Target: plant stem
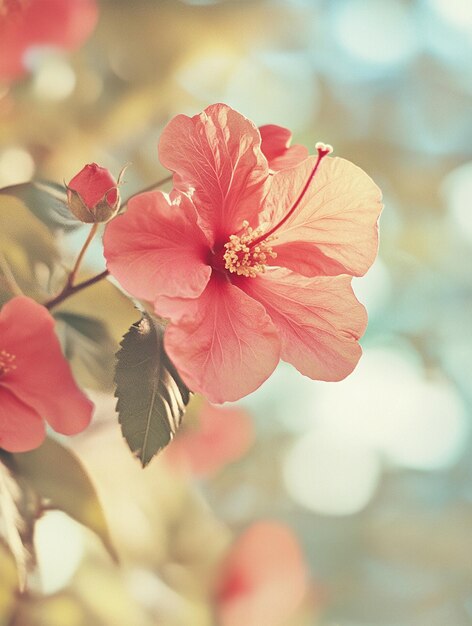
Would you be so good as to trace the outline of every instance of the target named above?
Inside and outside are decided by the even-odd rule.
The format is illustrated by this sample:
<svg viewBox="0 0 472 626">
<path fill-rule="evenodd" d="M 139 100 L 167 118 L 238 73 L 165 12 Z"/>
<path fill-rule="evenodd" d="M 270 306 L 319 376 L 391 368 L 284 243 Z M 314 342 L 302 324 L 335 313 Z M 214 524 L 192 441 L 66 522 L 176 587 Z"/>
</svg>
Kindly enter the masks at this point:
<svg viewBox="0 0 472 626">
<path fill-rule="evenodd" d="M 163 185 L 171 181 L 173 177 L 172 173 L 171 175 L 168 176 L 138 192 L 135 193 L 130 196 L 123 202 L 122 206 L 126 206 L 130 200 L 136 196 L 153 190 L 158 188 Z"/>
<path fill-rule="evenodd" d="M 74 285 L 69 284 L 67 283 L 63 290 L 56 296 L 50 300 L 43 304 L 49 310 L 56 306 L 71 296 L 80 291 L 100 281 L 108 276 L 109 274 L 108 270 L 104 270 L 104 271 L 97 275 Z"/>
<path fill-rule="evenodd" d="M 81 249 L 73 267 L 68 277 L 65 285 L 59 294 L 44 304 L 46 308 L 50 309 L 77 292 L 104 278 L 108 273 L 108 271 L 103 272 L 99 275 L 75 285 L 74 284 L 76 277 L 85 254 L 97 231 L 99 224 L 94 222 Z"/>
<path fill-rule="evenodd" d="M 66 287 L 72 287 L 84 256 L 98 229 L 98 223 L 94 223 L 80 251 L 73 268 L 69 275 L 67 280 Z"/>
</svg>

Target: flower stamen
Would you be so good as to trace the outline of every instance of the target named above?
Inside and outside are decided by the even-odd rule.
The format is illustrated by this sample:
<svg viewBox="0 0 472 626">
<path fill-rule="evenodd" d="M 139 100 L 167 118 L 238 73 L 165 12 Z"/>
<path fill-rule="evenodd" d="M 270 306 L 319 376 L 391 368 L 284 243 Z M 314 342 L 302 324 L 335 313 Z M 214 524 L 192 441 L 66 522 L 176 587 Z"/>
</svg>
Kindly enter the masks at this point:
<svg viewBox="0 0 472 626">
<path fill-rule="evenodd" d="M 16 356 L 10 353 L 3 349 L 0 352 L 0 376 L 1 376 L 10 372 L 17 369 L 17 367 L 14 363 Z"/>
<path fill-rule="evenodd" d="M 223 256 L 225 263 L 225 268 L 230 272 L 242 276 L 250 277 L 254 278 L 259 273 L 265 272 L 267 262 L 269 258 L 274 259 L 277 255 L 268 243 L 276 238 L 274 237 L 261 238 L 262 232 L 261 228 L 254 229 L 249 226 L 249 222 L 245 220 L 242 226 L 242 234 L 238 235 L 231 235 L 228 242 L 223 246 L 226 250 Z M 257 239 L 257 245 L 253 244 Z"/>
</svg>

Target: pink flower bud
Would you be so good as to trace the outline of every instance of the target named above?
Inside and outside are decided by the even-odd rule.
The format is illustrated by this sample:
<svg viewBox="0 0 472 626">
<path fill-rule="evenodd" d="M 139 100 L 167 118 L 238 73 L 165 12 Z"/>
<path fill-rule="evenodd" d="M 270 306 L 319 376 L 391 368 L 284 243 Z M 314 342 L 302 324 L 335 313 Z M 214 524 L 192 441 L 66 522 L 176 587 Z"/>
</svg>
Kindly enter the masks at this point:
<svg viewBox="0 0 472 626">
<path fill-rule="evenodd" d="M 80 221 L 88 223 L 105 222 L 115 215 L 119 207 L 120 199 L 118 184 L 107 169 L 93 163 L 87 165 L 72 179 L 67 187 L 69 209 Z"/>
</svg>

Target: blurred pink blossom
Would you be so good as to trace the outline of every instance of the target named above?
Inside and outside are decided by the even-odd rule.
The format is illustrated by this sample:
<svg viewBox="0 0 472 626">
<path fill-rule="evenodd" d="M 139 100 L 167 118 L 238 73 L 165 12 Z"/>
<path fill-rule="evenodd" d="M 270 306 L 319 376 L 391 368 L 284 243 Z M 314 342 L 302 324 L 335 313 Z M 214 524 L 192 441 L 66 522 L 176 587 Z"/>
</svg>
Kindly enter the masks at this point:
<svg viewBox="0 0 472 626">
<path fill-rule="evenodd" d="M 9 81 L 17 79 L 26 73 L 25 56 L 30 48 L 40 46 L 48 46 L 71 50 L 80 46 L 89 36 L 95 27 L 98 17 L 98 9 L 95 0 L 0 0 L 0 80 Z"/>
<path fill-rule="evenodd" d="M 297 539 L 289 528 L 277 522 L 262 521 L 252 525 L 236 540 L 223 564 L 217 598 L 217 610 L 221 626 L 277 626 L 283 624 L 300 606 L 308 589 L 307 570 Z"/>
<path fill-rule="evenodd" d="M 205 402 L 198 413 L 198 424 L 179 431 L 172 443 L 166 450 L 166 457 L 169 462 L 197 476 L 211 476 L 228 464 L 238 459 L 246 453 L 254 439 L 254 430 L 252 420 L 244 410 L 238 407 L 218 407 Z"/>
</svg>

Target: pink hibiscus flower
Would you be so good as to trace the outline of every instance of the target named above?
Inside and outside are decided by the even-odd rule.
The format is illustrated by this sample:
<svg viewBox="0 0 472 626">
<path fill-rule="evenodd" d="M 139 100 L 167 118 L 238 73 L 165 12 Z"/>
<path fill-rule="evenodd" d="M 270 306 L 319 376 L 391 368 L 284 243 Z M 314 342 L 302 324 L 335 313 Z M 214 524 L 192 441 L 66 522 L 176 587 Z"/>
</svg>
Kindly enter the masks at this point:
<svg viewBox="0 0 472 626">
<path fill-rule="evenodd" d="M 90 422 L 93 405 L 78 388 L 72 376 L 68 363 L 62 353 L 59 342 L 54 332 L 54 320 L 45 307 L 26 297 L 20 296 L 8 301 L 0 311 L 0 447 L 11 452 L 21 452 L 37 448 L 45 438 L 44 418 L 56 432 L 68 435 L 73 435 L 85 429 Z"/>
<path fill-rule="evenodd" d="M 68 50 L 78 48 L 92 32 L 96 24 L 98 16 L 98 10 L 95 0 L 0 0 L 0 80 L 12 80 L 20 77 L 26 73 L 25 54 L 33 46 L 54 46 Z"/>
<path fill-rule="evenodd" d="M 306 566 L 296 538 L 289 528 L 276 522 L 264 521 L 252 525 L 241 535 L 232 547 L 223 565 L 217 599 L 218 623 L 224 626 L 275 626 L 283 624 L 290 618 L 300 605 L 307 591 L 307 575 Z"/>
<path fill-rule="evenodd" d="M 261 148 L 261 136 L 254 124 L 226 105 L 218 104 L 191 118 L 180 114 L 167 125 L 159 142 L 160 161 L 174 173 L 174 189 L 169 196 L 156 190 L 133 197 L 125 214 L 111 221 L 105 231 L 104 248 L 108 269 L 134 297 L 153 302 L 156 313 L 170 320 L 165 333 L 165 348 L 187 385 L 216 403 L 236 400 L 256 389 L 272 373 L 280 358 L 293 364 L 301 373 L 318 380 L 339 381 L 352 371 L 362 353 L 358 341 L 366 326 L 366 312 L 351 290 L 351 277 L 365 274 L 377 253 L 377 221 L 381 206 L 381 193 L 364 171 L 344 159 L 327 157 L 329 149 L 320 144 L 317 156 L 305 159 L 296 166 L 272 174 Z"/>
</svg>

